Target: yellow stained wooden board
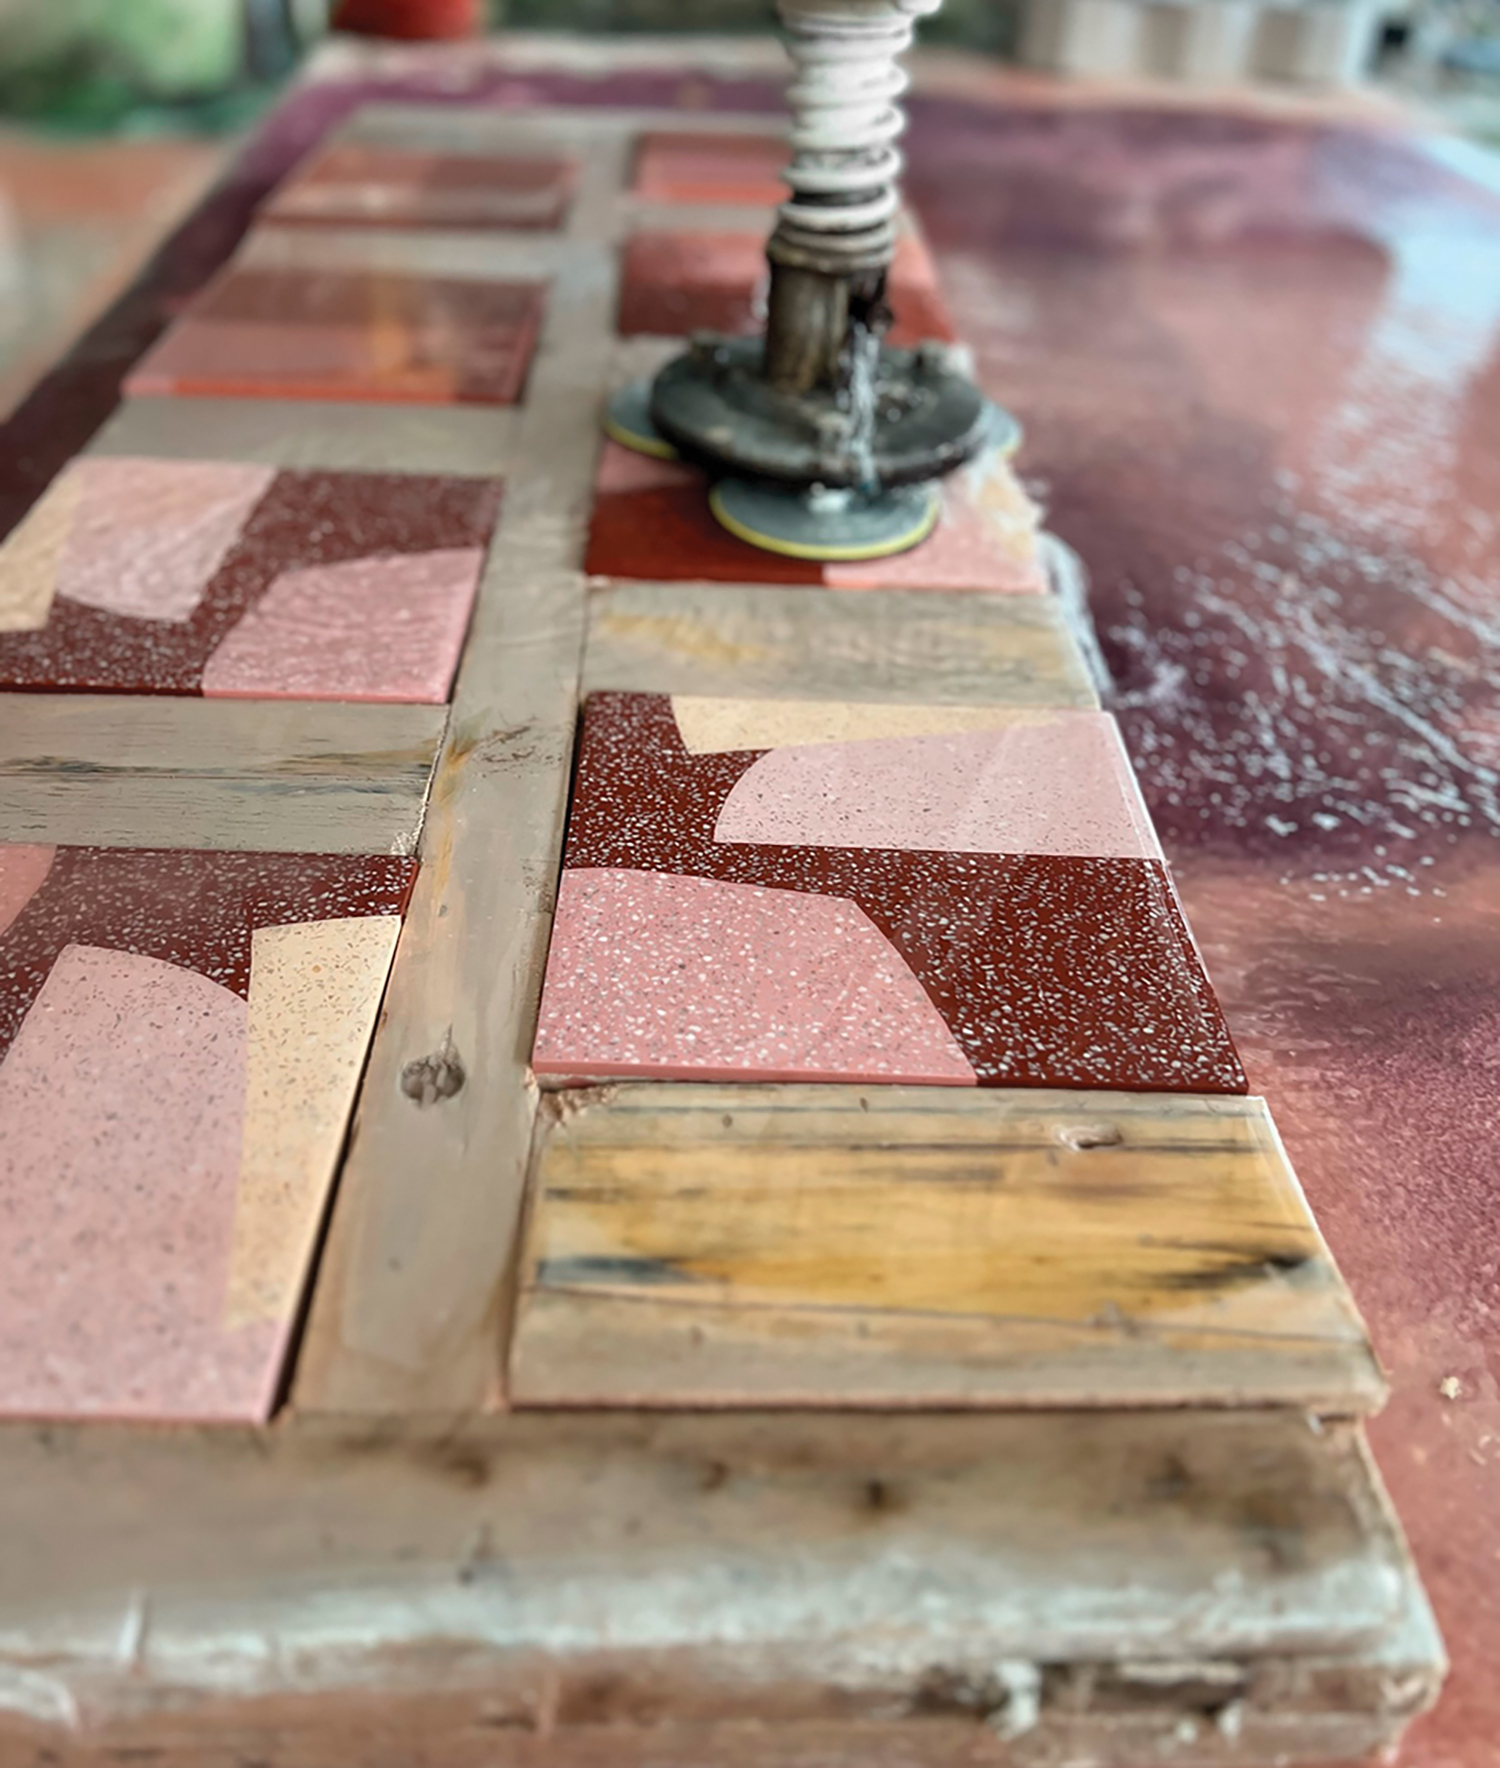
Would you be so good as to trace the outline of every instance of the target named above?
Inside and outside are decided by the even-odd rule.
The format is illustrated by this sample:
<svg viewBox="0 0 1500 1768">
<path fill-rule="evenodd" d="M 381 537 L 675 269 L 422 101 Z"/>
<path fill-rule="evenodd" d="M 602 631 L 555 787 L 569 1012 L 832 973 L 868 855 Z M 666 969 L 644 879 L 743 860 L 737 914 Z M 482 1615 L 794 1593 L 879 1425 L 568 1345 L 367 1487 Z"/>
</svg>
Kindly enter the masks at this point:
<svg viewBox="0 0 1500 1768">
<path fill-rule="evenodd" d="M 540 1130 L 510 1380 L 514 1403 L 625 1405 L 841 1404 L 891 1406 L 1295 1405 L 1332 1413 L 1366 1413 L 1383 1398 L 1382 1380 L 1361 1321 L 1317 1231 L 1262 1100 L 1227 1097 L 995 1090 L 958 1098 L 922 1088 L 709 1087 L 653 1084 L 562 1095 Z"/>
</svg>

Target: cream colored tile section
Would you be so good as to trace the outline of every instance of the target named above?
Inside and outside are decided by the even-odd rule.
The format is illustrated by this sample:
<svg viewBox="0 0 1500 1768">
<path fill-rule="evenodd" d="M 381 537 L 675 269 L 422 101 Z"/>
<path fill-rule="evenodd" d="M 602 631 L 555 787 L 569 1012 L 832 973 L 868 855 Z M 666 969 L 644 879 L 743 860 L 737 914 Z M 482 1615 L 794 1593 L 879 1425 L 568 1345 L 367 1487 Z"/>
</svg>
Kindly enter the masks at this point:
<svg viewBox="0 0 1500 1768">
<path fill-rule="evenodd" d="M 671 706 L 684 747 L 692 754 L 773 749 L 779 747 L 1008 728 L 1054 722 L 1058 714 L 1050 709 L 775 700 L 750 700 L 674 695 Z"/>
<path fill-rule="evenodd" d="M 56 590 L 62 556 L 81 497 L 82 485 L 77 471 L 67 471 L 52 484 L 0 547 L 0 632 L 34 631 L 46 625 Z"/>
<path fill-rule="evenodd" d="M 226 1306 L 227 1326 L 290 1318 L 297 1300 L 352 1106 L 401 925 L 399 915 L 321 921 L 259 929 L 252 936 L 245 1127 Z"/>
</svg>

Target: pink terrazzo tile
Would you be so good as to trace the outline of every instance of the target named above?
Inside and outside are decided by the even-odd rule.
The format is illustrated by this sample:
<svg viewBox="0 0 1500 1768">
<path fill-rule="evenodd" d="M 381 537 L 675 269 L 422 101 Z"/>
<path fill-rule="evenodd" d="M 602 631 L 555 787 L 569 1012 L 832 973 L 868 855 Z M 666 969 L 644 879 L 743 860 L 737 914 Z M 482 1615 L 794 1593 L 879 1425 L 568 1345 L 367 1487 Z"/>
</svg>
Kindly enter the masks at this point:
<svg viewBox="0 0 1500 1768">
<path fill-rule="evenodd" d="M 533 1064 L 539 1076 L 643 1075 L 665 1079 L 877 1082 L 898 1079 L 932 1084 L 974 1085 L 976 1076 L 938 1010 L 891 943 L 855 904 L 841 899 L 655 872 L 574 868 L 563 872 Z"/>
<path fill-rule="evenodd" d="M 834 590 L 897 589 L 1006 593 L 1046 593 L 1049 584 L 1037 548 L 1039 513 L 1004 459 L 987 455 L 945 482 L 943 511 L 933 535 L 911 551 L 883 559 L 823 565 L 822 578 L 827 587 Z"/>
<path fill-rule="evenodd" d="M 0 846 L 0 936 L 8 931 L 46 880 L 56 855 L 55 845 L 6 844 Z"/>
<path fill-rule="evenodd" d="M 923 851 L 1162 859 L 1161 853 L 1113 717 L 1100 711 L 1020 712 L 1011 724 L 994 729 L 777 747 L 760 757 L 729 791 L 714 826 L 715 841 Z"/>
<path fill-rule="evenodd" d="M 286 698 L 441 703 L 446 700 L 465 634 L 485 556 L 483 548 L 453 548 L 424 553 L 362 559 L 283 573 L 223 640 L 204 666 L 204 697 Z"/>
<path fill-rule="evenodd" d="M 80 1416 L 220 1418 L 257 1416 L 276 1326 L 225 1332 L 220 1320 L 233 1231 L 244 1094 L 246 1003 L 226 986 L 160 959 L 72 944 L 59 954 L 0 1068 L 0 1412 Z"/>
<path fill-rule="evenodd" d="M 146 619 L 184 621 L 193 613 L 250 515 L 275 478 L 274 467 L 244 464 L 123 458 L 90 458 L 77 461 L 67 470 L 80 481 L 80 494 L 64 545 L 57 578 L 57 595 L 108 613 Z"/>
</svg>

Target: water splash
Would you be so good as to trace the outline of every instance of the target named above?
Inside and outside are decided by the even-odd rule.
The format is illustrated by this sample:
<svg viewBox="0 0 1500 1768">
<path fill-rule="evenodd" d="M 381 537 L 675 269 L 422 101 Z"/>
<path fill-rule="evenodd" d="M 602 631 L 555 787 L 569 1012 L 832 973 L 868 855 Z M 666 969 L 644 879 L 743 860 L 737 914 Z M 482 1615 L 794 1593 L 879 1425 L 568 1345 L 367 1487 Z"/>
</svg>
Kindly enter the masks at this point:
<svg viewBox="0 0 1500 1768">
<path fill-rule="evenodd" d="M 847 423 L 844 441 L 844 453 L 858 490 L 866 496 L 875 496 L 880 490 L 874 448 L 878 395 L 877 377 L 881 348 L 881 334 L 860 318 L 853 318 L 845 344 Z"/>
</svg>

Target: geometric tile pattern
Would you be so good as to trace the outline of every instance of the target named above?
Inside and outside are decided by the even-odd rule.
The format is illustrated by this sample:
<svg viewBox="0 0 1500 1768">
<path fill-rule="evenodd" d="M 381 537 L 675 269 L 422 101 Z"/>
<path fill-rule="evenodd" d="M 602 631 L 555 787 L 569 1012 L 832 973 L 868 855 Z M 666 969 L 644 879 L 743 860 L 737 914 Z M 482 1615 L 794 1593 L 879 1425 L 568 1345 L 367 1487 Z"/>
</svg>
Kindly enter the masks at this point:
<svg viewBox="0 0 1500 1768">
<path fill-rule="evenodd" d="M 818 741 L 778 741 L 775 722 L 758 732 L 748 711 L 643 694 L 597 693 L 588 700 L 533 1065 L 539 1076 L 861 1081 L 1242 1093 L 1246 1080 L 1187 928 L 1110 719 L 1085 711 L 995 713 L 991 727 L 913 730 L 907 708 L 889 735 L 872 735 L 866 709 L 847 734 L 817 732 Z M 706 751 L 703 734 L 717 726 L 733 746 Z"/>
<path fill-rule="evenodd" d="M 519 400 L 539 332 L 546 285 L 372 270 L 230 267 L 211 283 L 132 371 L 125 383 L 129 395 L 225 396 L 398 402 L 511 404 Z"/>
<path fill-rule="evenodd" d="M 9 922 L 0 939 L 0 1406 L 3 1414 L 255 1421 L 268 1417 L 417 862 L 383 857 L 0 847 L 0 899 Z"/>
<path fill-rule="evenodd" d="M 0 548 L 0 687 L 440 703 L 446 699 L 498 509 L 498 481 L 413 475 L 279 471 L 266 466 L 85 456 L 66 468 Z"/>
</svg>

